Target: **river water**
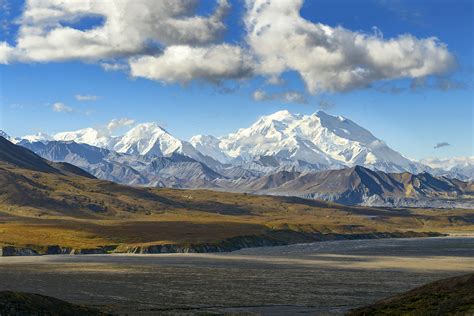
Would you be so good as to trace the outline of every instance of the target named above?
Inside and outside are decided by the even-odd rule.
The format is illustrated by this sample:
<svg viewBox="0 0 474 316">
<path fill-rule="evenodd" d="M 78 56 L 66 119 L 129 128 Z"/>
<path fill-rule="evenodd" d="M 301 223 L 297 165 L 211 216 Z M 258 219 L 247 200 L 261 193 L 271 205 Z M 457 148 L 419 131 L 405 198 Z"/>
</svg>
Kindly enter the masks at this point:
<svg viewBox="0 0 474 316">
<path fill-rule="evenodd" d="M 72 302 L 96 306 L 114 313 L 143 314 L 190 315 L 198 312 L 221 313 L 245 313 L 261 315 L 335 315 L 432 281 L 474 271 L 474 238 L 462 237 L 446 237 L 442 238 L 429 238 L 335 241 L 277 247 L 251 248 L 229 253 L 205 254 L 113 255 L 97 255 L 21 257 L 0 257 L 0 290 L 7 290 L 31 292 L 52 296 Z"/>
</svg>

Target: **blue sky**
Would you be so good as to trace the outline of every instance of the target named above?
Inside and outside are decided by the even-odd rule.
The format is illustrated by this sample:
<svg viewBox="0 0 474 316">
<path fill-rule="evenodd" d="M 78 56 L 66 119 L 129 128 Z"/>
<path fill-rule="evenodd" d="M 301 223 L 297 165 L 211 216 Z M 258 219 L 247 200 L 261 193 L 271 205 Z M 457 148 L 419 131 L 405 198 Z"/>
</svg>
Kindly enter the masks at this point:
<svg viewBox="0 0 474 316">
<path fill-rule="evenodd" d="M 123 62 L 122 56 L 109 58 L 85 59 L 81 57 L 62 60 L 50 57 L 39 61 L 29 57 L 10 59 L 7 64 L 0 64 L 0 128 L 13 136 L 19 136 L 39 132 L 51 133 L 88 127 L 104 126 L 113 118 L 130 118 L 138 122 L 156 121 L 175 136 L 186 139 L 196 134 L 223 135 L 249 125 L 259 117 L 284 108 L 296 113 L 312 113 L 322 108 L 330 114 L 346 116 L 369 130 L 396 150 L 411 158 L 463 156 L 474 155 L 473 130 L 473 77 L 474 9 L 472 1 L 406 1 L 402 0 L 358 1 L 305 1 L 300 11 L 301 17 L 312 23 L 321 23 L 333 28 L 339 26 L 352 32 L 372 35 L 377 33 L 381 41 L 409 33 L 418 39 L 437 37 L 456 60 L 458 66 L 440 74 L 428 75 L 422 80 L 405 76 L 372 81 L 361 86 L 309 91 L 308 80 L 302 79 L 299 71 L 289 68 L 278 74 L 283 84 L 275 85 L 268 84 L 268 74 L 257 73 L 239 78 L 221 78 L 214 80 L 197 76 L 186 82 L 179 80 L 171 81 L 151 79 L 145 75 L 132 75 L 128 70 L 106 71 L 99 65 L 103 62 Z M 231 8 L 222 21 L 225 27 L 217 42 L 246 48 L 246 30 L 243 20 L 247 9 L 242 1 L 231 1 Z M 0 43 L 4 41 L 13 48 L 16 44 L 24 7 L 21 1 L 1 2 L 0 21 L 4 26 L 0 32 Z M 105 21 L 95 16 L 71 20 L 66 26 L 83 30 L 94 28 Z M 192 14 L 207 16 L 212 15 L 217 4 L 205 0 Z M 289 102 L 280 97 L 288 91 L 298 93 L 305 99 L 305 103 Z M 252 97 L 256 90 L 275 96 L 259 101 Z M 163 50 L 174 44 L 172 39 L 164 39 L 162 43 L 158 41 L 155 46 Z M 75 99 L 76 95 L 97 95 L 97 100 L 82 101 Z M 51 107 L 56 103 L 63 103 L 65 111 L 55 112 Z M 451 146 L 434 149 L 435 144 L 447 141 Z"/>
</svg>

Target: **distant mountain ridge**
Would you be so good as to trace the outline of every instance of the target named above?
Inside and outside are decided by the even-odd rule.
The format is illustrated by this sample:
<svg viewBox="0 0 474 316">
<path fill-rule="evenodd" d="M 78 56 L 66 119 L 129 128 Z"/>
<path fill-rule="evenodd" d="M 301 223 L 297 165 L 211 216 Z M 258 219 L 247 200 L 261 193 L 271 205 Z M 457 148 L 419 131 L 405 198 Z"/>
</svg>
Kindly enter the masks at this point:
<svg viewBox="0 0 474 316">
<path fill-rule="evenodd" d="M 295 196 L 313 199 L 319 199 L 348 205 L 426 207 L 465 207 L 470 208 L 474 207 L 473 201 L 469 199 L 463 199 L 464 196 L 471 196 L 474 192 L 474 183 L 441 177 L 435 177 L 428 173 L 412 174 L 407 172 L 401 173 L 386 173 L 379 171 L 374 171 L 360 166 L 356 166 L 351 168 L 307 173 L 291 172 L 285 171 L 263 177 L 240 186 L 240 190 L 252 193 Z"/>
<path fill-rule="evenodd" d="M 168 157 L 140 155 L 114 152 L 110 150 L 89 145 L 76 143 L 72 141 L 63 142 L 59 141 L 39 142 L 29 142 L 24 140 L 16 143 L 27 148 L 44 158 L 53 161 L 66 161 L 86 170 L 99 178 L 125 184 L 151 186 L 186 187 L 181 183 L 188 182 L 193 186 L 203 185 L 207 186 L 209 182 L 221 176 L 206 165 L 189 157 L 175 153 Z"/>
<path fill-rule="evenodd" d="M 474 184 L 444 177 L 435 177 L 428 173 L 412 174 L 407 172 L 401 173 L 386 173 L 359 166 L 341 169 L 318 171 L 310 171 L 280 170 L 273 173 L 259 173 L 236 167 L 225 167 L 215 170 L 189 157 L 177 154 L 167 157 L 121 154 L 101 148 L 73 142 L 65 142 L 51 141 L 46 143 L 21 141 L 18 145 L 26 146 L 48 160 L 57 161 L 67 161 L 86 170 L 99 178 L 120 183 L 152 187 L 203 188 L 235 192 L 272 195 L 293 196 L 330 201 L 348 205 L 422 207 L 464 207 L 469 208 L 474 207 L 472 200 L 464 197 L 474 194 Z M 273 163 L 271 161 L 263 161 L 261 165 Z"/>
<path fill-rule="evenodd" d="M 192 137 L 189 142 L 178 139 L 154 122 L 138 124 L 122 135 L 112 135 L 108 129 L 88 128 L 70 132 L 62 132 L 51 136 L 41 133 L 20 138 L 6 138 L 15 143 L 24 140 L 29 142 L 70 141 L 108 149 L 108 150 L 126 154 L 169 157 L 174 154 L 184 155 L 207 165 L 214 170 L 230 166 L 265 174 L 283 170 L 309 171 L 338 169 L 360 165 L 370 169 L 388 172 L 407 172 L 416 173 L 427 171 L 439 175 L 446 175 L 466 180 L 474 178 L 474 158 L 470 157 L 468 163 L 458 167 L 437 164 L 427 160 L 419 162 L 408 159 L 394 150 L 367 130 L 350 120 L 341 116 L 333 116 L 321 111 L 309 115 L 293 114 L 285 110 L 261 117 L 249 127 L 240 129 L 234 133 L 220 137 L 208 135 L 197 135 Z"/>
<path fill-rule="evenodd" d="M 46 159 L 58 162 L 66 162 L 81 168 L 98 178 L 124 184 L 155 187 L 201 188 L 262 194 L 289 195 L 314 199 L 322 199 L 351 205 L 402 206 L 434 206 L 438 207 L 471 206 L 463 197 L 470 192 L 471 183 L 451 179 L 470 180 L 474 175 L 474 163 L 469 158 L 446 161 L 430 160 L 425 165 L 406 158 L 392 149 L 365 129 L 345 118 L 332 116 L 320 111 L 311 115 L 293 114 L 287 111 L 280 111 L 270 115 L 264 116 L 249 127 L 220 138 L 200 135 L 192 137 L 189 142 L 180 140 L 155 123 L 138 124 L 122 135 L 112 136 L 109 131 L 91 128 L 55 134 L 51 136 L 41 133 L 20 138 L 12 138 L 2 131 L 5 138 L 32 151 Z"/>
<path fill-rule="evenodd" d="M 451 178 L 457 178 L 463 180 L 474 180 L 474 156 L 470 157 L 455 157 L 442 159 L 436 158 L 426 158 L 419 161 L 423 164 L 432 168 L 432 173 L 436 175 L 440 175 L 447 176 Z"/>
</svg>

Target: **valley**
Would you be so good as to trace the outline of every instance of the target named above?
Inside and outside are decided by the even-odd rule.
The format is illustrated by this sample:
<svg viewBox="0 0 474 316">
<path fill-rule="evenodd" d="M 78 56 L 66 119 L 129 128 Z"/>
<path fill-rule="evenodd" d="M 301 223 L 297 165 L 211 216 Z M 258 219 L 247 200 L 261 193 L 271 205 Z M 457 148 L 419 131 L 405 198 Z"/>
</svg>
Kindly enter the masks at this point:
<svg viewBox="0 0 474 316">
<path fill-rule="evenodd" d="M 211 254 L 180 254 L 114 255 L 10 257 L 0 258 L 0 290 L 33 292 L 92 307 L 115 314 L 150 315 L 240 314 L 251 315 L 341 315 L 353 308 L 360 307 L 430 282 L 445 278 L 471 273 L 474 262 L 473 238 L 452 237 L 448 238 L 425 238 L 331 241 L 319 243 L 247 249 L 229 253 Z"/>
</svg>

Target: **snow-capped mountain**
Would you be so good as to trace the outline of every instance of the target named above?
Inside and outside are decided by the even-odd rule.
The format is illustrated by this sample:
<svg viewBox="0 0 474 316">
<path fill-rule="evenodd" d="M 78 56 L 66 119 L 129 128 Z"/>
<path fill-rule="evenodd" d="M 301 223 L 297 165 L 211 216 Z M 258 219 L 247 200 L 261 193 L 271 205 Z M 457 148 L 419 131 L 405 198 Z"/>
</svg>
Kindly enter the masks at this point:
<svg viewBox="0 0 474 316">
<path fill-rule="evenodd" d="M 469 157 L 456 157 L 440 159 L 431 157 L 420 160 L 421 163 L 430 167 L 433 169 L 432 173 L 436 175 L 442 175 L 460 179 L 465 180 L 470 180 L 474 179 L 474 155 Z"/>
<path fill-rule="evenodd" d="M 169 157 L 174 154 L 186 156 L 203 163 L 217 172 L 225 174 L 267 174 L 284 170 L 305 172 L 330 169 L 339 169 L 358 165 L 387 172 L 405 172 L 418 173 L 423 171 L 436 172 L 435 174 L 468 179 L 473 177 L 472 161 L 464 166 L 451 162 L 442 164 L 434 160 L 424 161 L 425 164 L 410 160 L 394 150 L 367 130 L 349 119 L 339 116 L 333 116 L 321 111 L 310 115 L 293 114 L 288 111 L 279 111 L 270 115 L 260 117 L 253 125 L 222 137 L 198 135 L 191 138 L 189 142 L 178 139 L 155 123 L 145 123 L 136 125 L 122 135 L 113 135 L 105 128 L 86 128 L 75 131 L 59 133 L 51 136 L 41 133 L 24 137 L 28 142 L 72 141 L 98 147 L 125 154 Z M 20 140 L 10 138 L 14 143 Z"/>
<path fill-rule="evenodd" d="M 305 115 L 293 114 L 288 111 L 281 111 L 262 117 L 249 127 L 240 129 L 236 132 L 218 139 L 209 137 L 198 136 L 191 138 L 191 143 L 199 150 L 219 161 L 226 162 L 230 159 L 238 159 L 251 162 L 261 156 L 269 156 L 284 160 L 301 161 L 321 166 L 326 169 L 335 167 L 361 165 L 374 169 L 392 172 L 407 171 L 413 172 L 423 170 L 421 165 L 406 158 L 389 147 L 382 141 L 352 121 L 341 116 L 332 116 L 320 111 L 311 115 Z"/>
<path fill-rule="evenodd" d="M 461 157 L 443 158 L 439 158 L 431 157 L 420 160 L 420 162 L 432 168 L 439 169 L 443 169 L 448 171 L 454 168 L 461 168 L 465 167 L 474 166 L 474 156 L 469 157 Z"/>
<path fill-rule="evenodd" d="M 230 162 L 231 158 L 225 154 L 221 148 L 219 147 L 220 141 L 217 137 L 210 135 L 197 135 L 190 138 L 190 143 L 200 152 L 204 155 L 211 157 L 222 163 L 226 163 Z"/>
<path fill-rule="evenodd" d="M 22 139 L 19 138 L 16 138 L 12 137 L 8 134 L 2 130 L 0 130 L 0 137 L 2 137 L 15 144 Z"/>
<path fill-rule="evenodd" d="M 52 137 L 53 140 L 66 142 L 69 141 L 86 144 L 97 147 L 105 148 L 120 153 L 139 155 L 162 156 L 170 156 L 175 153 L 187 156 L 197 160 L 203 160 L 201 153 L 197 150 L 188 142 L 180 140 L 172 135 L 155 123 L 144 123 L 137 125 L 124 134 L 117 136 L 112 136 L 109 131 L 93 128 L 87 128 L 69 132 L 63 132 L 56 134 Z M 27 140 L 33 142 L 38 140 L 31 137 L 23 137 Z"/>
<path fill-rule="evenodd" d="M 397 206 L 450 207 L 472 207 L 472 201 L 463 197 L 472 195 L 474 188 L 472 182 L 459 181 L 474 178 L 472 158 L 454 158 L 450 160 L 428 159 L 424 161 L 426 165 L 408 159 L 390 148 L 381 140 L 349 119 L 320 112 L 310 115 L 293 114 L 287 111 L 281 111 L 262 117 L 249 127 L 220 138 L 200 135 L 192 137 L 190 142 L 180 140 L 155 123 L 138 124 L 122 135 L 113 135 L 106 129 L 87 128 L 76 131 L 59 133 L 55 135 L 37 134 L 14 140 L 2 131 L 0 135 L 32 150 L 44 158 L 55 161 L 68 162 L 86 170 L 98 178 L 134 185 L 188 188 L 203 188 L 262 194 L 288 195 L 329 200 L 347 204 Z M 426 170 L 438 177 L 432 177 L 427 173 L 415 174 Z M 412 195 L 414 189 L 418 188 L 418 195 Z"/>
<path fill-rule="evenodd" d="M 145 155 L 168 156 L 177 153 L 188 156 L 194 159 L 198 158 L 201 154 L 189 143 L 181 140 L 173 136 L 155 123 L 144 123 L 136 126 L 123 135 L 115 138 L 115 142 L 111 148 L 117 152 L 122 153 Z"/>
<path fill-rule="evenodd" d="M 47 142 L 53 140 L 53 138 L 47 134 L 39 132 L 38 133 L 30 135 L 26 135 L 21 138 L 25 140 L 26 140 L 30 142 Z"/>
<path fill-rule="evenodd" d="M 89 127 L 75 131 L 65 132 L 58 133 L 53 136 L 53 140 L 60 141 L 73 141 L 77 143 L 82 143 L 87 144 L 93 146 L 105 148 L 110 148 L 115 142 L 115 137 L 111 136 L 107 131 L 93 128 Z"/>
</svg>

